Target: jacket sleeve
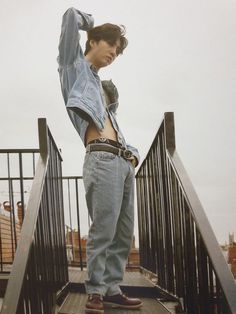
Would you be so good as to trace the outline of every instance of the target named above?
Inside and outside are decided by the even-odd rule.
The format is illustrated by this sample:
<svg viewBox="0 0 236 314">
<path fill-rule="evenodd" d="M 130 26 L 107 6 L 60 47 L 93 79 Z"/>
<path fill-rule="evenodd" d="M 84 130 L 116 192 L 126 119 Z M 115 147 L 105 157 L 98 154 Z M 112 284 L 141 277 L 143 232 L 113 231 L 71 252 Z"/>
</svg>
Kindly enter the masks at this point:
<svg viewBox="0 0 236 314">
<path fill-rule="evenodd" d="M 80 37 L 79 30 L 83 30 L 86 31 L 93 27 L 94 23 L 93 17 L 89 14 L 84 13 L 74 8 L 69 8 L 64 14 L 62 19 L 62 23 L 60 39 L 59 44 L 59 54 L 58 61 L 60 65 L 68 65 L 73 63 L 79 52 L 83 56 L 82 50 L 79 44 Z"/>
<path fill-rule="evenodd" d="M 137 161 L 136 165 L 134 166 L 137 167 L 137 164 L 138 166 L 140 160 L 140 156 L 137 148 L 134 147 L 129 144 L 126 144 L 128 150 L 130 150 L 135 157 Z"/>
</svg>

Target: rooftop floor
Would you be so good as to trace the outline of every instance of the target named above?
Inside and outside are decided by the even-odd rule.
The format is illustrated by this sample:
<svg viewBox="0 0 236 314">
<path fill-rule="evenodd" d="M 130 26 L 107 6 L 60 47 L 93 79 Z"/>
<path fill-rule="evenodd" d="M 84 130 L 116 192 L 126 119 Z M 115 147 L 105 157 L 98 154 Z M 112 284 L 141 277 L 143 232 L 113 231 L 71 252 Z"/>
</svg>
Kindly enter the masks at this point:
<svg viewBox="0 0 236 314">
<path fill-rule="evenodd" d="M 125 273 L 123 282 L 120 285 L 123 292 L 130 296 L 135 296 L 140 298 L 143 302 L 143 306 L 138 310 L 113 309 L 109 308 L 105 308 L 104 314 L 149 314 L 165 314 L 169 313 L 173 314 L 176 313 L 175 308 L 178 303 L 172 302 L 160 302 L 157 297 L 154 297 L 153 292 L 154 286 L 154 282 L 149 278 L 137 270 L 135 271 L 131 271 L 127 270 Z M 87 276 L 86 270 L 82 271 L 79 268 L 69 267 L 69 280 L 71 284 L 75 287 L 74 291 L 70 292 L 59 310 L 57 314 L 80 314 L 84 313 L 85 306 L 87 298 L 84 288 L 84 281 L 86 280 Z"/>
</svg>

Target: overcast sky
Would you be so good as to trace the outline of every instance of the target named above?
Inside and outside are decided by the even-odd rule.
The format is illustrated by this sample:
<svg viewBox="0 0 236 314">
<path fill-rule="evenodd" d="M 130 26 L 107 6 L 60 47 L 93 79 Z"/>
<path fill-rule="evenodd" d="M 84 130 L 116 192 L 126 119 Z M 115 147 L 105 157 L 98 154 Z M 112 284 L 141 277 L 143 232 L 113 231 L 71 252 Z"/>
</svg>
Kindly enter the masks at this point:
<svg viewBox="0 0 236 314">
<path fill-rule="evenodd" d="M 67 116 L 61 94 L 56 62 L 62 15 L 67 8 L 73 6 L 94 16 L 96 25 L 108 22 L 126 25 L 129 44 L 123 55 L 109 68 L 99 71 L 102 79 L 112 78 L 120 93 L 119 121 L 128 142 L 139 148 L 141 159 L 145 157 L 165 112 L 174 110 L 175 118 L 177 150 L 193 183 L 219 242 L 228 240 L 228 232 L 236 232 L 236 127 L 235 90 L 236 74 L 236 2 L 232 0 L 145 0 L 94 1 L 46 0 L 0 0 L 0 28 L 1 48 L 0 52 L 1 80 L 0 89 L 1 107 L 0 148 L 38 148 L 37 127 L 37 118 L 45 117 L 58 146 L 62 149 L 64 175 L 81 175 L 84 152 L 83 144 Z M 83 33 L 82 44 L 86 40 Z"/>
</svg>

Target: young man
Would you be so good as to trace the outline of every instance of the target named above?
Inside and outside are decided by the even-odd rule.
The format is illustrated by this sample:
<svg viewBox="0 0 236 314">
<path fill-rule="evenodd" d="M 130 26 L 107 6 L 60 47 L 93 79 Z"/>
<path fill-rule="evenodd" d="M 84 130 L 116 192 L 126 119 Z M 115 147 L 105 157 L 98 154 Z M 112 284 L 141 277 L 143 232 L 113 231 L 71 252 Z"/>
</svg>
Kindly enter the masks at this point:
<svg viewBox="0 0 236 314">
<path fill-rule="evenodd" d="M 130 309 L 139 308 L 142 304 L 139 299 L 131 299 L 122 294 L 119 285 L 123 278 L 125 266 L 130 249 L 133 235 L 134 207 L 134 167 L 138 165 L 139 157 L 137 149 L 127 144 L 116 120 L 116 112 L 118 105 L 118 92 L 112 81 L 101 81 L 98 75 L 99 69 L 110 65 L 127 46 L 127 40 L 124 36 L 124 28 L 108 23 L 93 28 L 93 20 L 92 16 L 70 7 L 63 16 L 58 59 L 62 92 L 68 113 L 86 148 L 86 154 L 83 167 L 83 177 L 86 194 L 87 205 L 92 222 L 89 232 L 87 244 L 87 259 L 88 279 L 85 284 L 88 295 L 88 300 L 86 304 L 86 313 L 103 313 L 103 304 Z M 84 54 L 79 43 L 80 36 L 79 30 L 87 31 L 88 38 Z"/>
</svg>

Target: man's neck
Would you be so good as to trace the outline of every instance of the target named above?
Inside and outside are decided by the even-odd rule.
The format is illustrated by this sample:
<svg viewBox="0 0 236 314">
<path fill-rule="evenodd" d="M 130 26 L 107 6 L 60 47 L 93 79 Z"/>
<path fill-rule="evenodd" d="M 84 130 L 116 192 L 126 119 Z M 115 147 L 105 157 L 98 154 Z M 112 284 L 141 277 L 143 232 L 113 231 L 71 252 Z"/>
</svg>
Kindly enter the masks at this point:
<svg viewBox="0 0 236 314">
<path fill-rule="evenodd" d="M 90 62 L 90 66 L 92 66 L 96 71 L 97 72 L 98 72 L 100 68 L 93 62 L 93 60 L 90 55 L 87 54 L 85 57 L 85 58 L 88 62 L 89 64 Z"/>
</svg>

